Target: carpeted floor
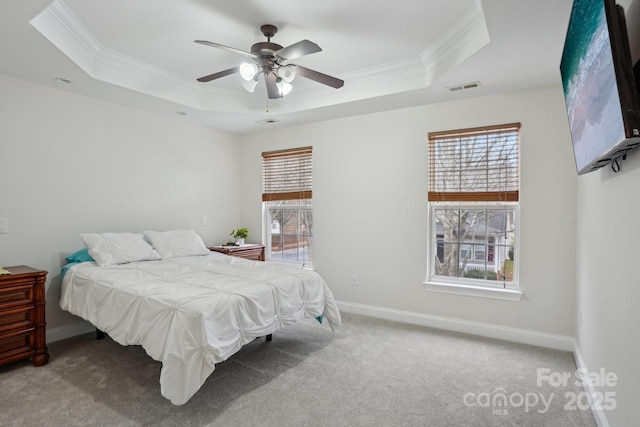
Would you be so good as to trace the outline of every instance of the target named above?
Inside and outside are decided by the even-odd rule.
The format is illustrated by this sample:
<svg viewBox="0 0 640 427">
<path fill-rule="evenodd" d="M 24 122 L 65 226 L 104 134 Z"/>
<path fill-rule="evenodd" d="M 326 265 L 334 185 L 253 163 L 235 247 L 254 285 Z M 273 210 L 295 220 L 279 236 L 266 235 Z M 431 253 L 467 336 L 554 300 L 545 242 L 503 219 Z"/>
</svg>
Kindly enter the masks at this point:
<svg viewBox="0 0 640 427">
<path fill-rule="evenodd" d="M 347 314 L 343 314 L 343 327 L 334 332 L 310 319 L 275 333 L 272 342 L 256 340 L 216 368 L 201 389 L 184 406 L 175 406 L 161 396 L 159 384 L 160 363 L 153 361 L 140 346 L 123 347 L 107 338 L 98 342 L 91 334 L 49 344 L 51 359 L 47 366 L 36 368 L 26 361 L 0 366 L 0 426 L 396 426 L 596 426 L 591 412 L 571 408 L 567 395 L 581 392 L 571 379 L 566 386 L 553 387 L 544 379 L 539 381 L 537 368 L 549 373 L 575 372 L 576 366 L 570 353 L 482 338 Z"/>
</svg>

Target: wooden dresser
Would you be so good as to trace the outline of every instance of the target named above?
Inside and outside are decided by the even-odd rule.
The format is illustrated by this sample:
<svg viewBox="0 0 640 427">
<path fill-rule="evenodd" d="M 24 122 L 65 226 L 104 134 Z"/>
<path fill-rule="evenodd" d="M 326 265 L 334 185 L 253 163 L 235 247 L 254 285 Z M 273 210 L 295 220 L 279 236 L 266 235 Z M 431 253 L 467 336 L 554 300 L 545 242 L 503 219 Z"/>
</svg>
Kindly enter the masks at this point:
<svg viewBox="0 0 640 427">
<path fill-rule="evenodd" d="M 4 267 L 12 274 L 0 276 L 0 365 L 30 357 L 34 366 L 41 366 L 47 364 L 49 359 L 48 349 L 46 345 L 45 292 L 45 283 L 47 271 L 39 270 L 25 266 Z"/>
<path fill-rule="evenodd" d="M 241 246 L 213 246 L 208 248 L 209 250 L 219 252 L 224 254 L 243 258 L 252 260 L 265 261 L 265 246 L 257 244 L 248 244 Z"/>
</svg>

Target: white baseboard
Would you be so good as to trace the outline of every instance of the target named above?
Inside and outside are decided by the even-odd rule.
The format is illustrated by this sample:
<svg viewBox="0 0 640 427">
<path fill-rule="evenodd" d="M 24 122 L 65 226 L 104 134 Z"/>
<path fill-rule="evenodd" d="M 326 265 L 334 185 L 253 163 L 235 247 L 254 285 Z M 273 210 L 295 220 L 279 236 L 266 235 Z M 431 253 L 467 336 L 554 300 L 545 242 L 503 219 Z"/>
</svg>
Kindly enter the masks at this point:
<svg viewBox="0 0 640 427">
<path fill-rule="evenodd" d="M 604 409 L 593 409 L 592 413 L 598 427 L 611 427 L 606 417 Z M 582 369 L 587 372 L 591 372 L 585 363 L 577 343 L 576 341 L 574 349 L 574 356 L 576 363 L 578 369 Z M 582 381 L 586 393 L 587 393 L 591 396 L 595 395 L 596 391 L 593 386 L 589 381 Z"/>
<path fill-rule="evenodd" d="M 572 337 L 538 332 L 470 321 L 397 310 L 380 307 L 337 301 L 338 308 L 344 312 L 429 327 L 465 333 L 515 342 L 573 352 L 575 348 L 575 341 Z"/>
<path fill-rule="evenodd" d="M 75 336 L 87 333 L 94 332 L 96 328 L 90 323 L 85 321 L 81 321 L 73 324 L 63 326 L 57 328 L 47 329 L 46 338 L 47 342 L 49 343 L 61 340 Z"/>
</svg>

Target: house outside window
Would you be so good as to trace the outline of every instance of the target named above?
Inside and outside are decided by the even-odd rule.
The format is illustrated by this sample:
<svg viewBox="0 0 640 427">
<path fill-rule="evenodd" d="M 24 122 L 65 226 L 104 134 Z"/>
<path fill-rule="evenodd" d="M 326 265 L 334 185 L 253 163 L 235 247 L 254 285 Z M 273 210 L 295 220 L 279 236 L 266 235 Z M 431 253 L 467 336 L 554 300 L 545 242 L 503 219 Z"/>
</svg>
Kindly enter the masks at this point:
<svg viewBox="0 0 640 427">
<path fill-rule="evenodd" d="M 426 284 L 493 290 L 505 290 L 518 291 L 517 276 L 517 239 L 519 204 L 519 159 L 520 123 L 429 133 L 429 188 L 428 197 L 430 222 L 429 233 L 429 254 L 427 280 Z"/>
<path fill-rule="evenodd" d="M 313 173 L 312 146 L 299 148 L 273 151 L 262 153 L 263 161 L 263 192 L 262 196 L 266 241 L 266 256 L 268 260 L 296 263 L 306 266 L 312 266 L 313 260 L 313 246 L 312 177 Z"/>
</svg>

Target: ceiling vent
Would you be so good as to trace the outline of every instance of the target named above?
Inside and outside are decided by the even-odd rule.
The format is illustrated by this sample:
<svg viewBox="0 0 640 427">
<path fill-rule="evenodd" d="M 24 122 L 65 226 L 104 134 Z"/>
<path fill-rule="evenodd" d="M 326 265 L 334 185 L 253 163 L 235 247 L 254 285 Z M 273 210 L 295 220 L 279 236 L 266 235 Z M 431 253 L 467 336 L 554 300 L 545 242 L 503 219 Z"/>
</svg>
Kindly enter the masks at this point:
<svg viewBox="0 0 640 427">
<path fill-rule="evenodd" d="M 448 87 L 447 88 L 450 92 L 454 92 L 464 90 L 476 88 L 480 87 L 481 85 L 479 81 L 468 83 Z"/>
</svg>

